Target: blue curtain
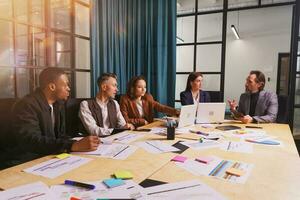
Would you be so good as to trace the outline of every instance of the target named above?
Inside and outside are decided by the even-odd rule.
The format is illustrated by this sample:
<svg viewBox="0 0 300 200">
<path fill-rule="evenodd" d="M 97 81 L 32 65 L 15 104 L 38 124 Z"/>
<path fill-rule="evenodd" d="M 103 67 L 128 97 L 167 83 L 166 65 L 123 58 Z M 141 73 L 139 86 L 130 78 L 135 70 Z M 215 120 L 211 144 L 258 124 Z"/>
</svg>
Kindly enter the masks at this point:
<svg viewBox="0 0 300 200">
<path fill-rule="evenodd" d="M 147 89 L 159 102 L 173 106 L 175 97 L 176 61 L 176 0 L 94 0 L 92 3 L 92 15 L 91 19 L 92 39 L 92 63 L 93 67 L 92 78 L 92 94 L 95 95 L 98 89 L 96 83 L 98 76 L 105 72 L 112 72 L 117 74 L 120 93 L 125 93 L 126 89 L 126 85 L 130 78 L 137 75 L 144 75 L 147 81 Z"/>
</svg>

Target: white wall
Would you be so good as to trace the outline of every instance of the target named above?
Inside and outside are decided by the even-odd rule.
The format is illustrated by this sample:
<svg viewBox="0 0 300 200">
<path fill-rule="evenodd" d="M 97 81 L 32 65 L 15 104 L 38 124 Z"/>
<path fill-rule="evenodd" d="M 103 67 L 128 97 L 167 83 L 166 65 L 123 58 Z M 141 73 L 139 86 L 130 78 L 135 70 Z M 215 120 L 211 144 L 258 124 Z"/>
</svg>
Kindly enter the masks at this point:
<svg viewBox="0 0 300 200">
<path fill-rule="evenodd" d="M 250 70 L 259 70 L 263 72 L 270 81 L 266 83 L 265 89 L 276 92 L 278 57 L 278 53 L 289 52 L 290 48 L 292 10 L 292 6 L 283 6 L 285 7 L 269 8 L 232 12 L 228 14 L 228 29 L 226 55 L 225 80 L 225 95 L 224 99 L 233 98 L 238 100 L 240 95 L 244 90 L 244 86 L 245 80 Z M 236 40 L 230 28 L 233 23 L 238 30 L 241 40 Z"/>
</svg>

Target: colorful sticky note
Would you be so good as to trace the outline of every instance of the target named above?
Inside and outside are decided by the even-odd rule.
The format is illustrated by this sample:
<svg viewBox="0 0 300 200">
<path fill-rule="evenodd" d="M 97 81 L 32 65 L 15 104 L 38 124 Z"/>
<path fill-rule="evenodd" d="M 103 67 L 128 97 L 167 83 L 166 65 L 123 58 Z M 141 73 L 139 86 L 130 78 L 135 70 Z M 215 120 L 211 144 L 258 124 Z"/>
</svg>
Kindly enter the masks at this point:
<svg viewBox="0 0 300 200">
<path fill-rule="evenodd" d="M 195 159 L 195 160 L 199 162 L 207 164 L 212 161 L 214 160 L 214 158 L 206 156 L 201 156 Z"/>
<path fill-rule="evenodd" d="M 118 170 L 120 171 L 116 171 L 114 174 L 115 177 L 119 179 L 132 179 L 133 177 L 132 173 L 130 171 L 122 170 Z"/>
<path fill-rule="evenodd" d="M 180 162 L 185 162 L 186 159 L 187 161 L 187 157 L 177 155 L 176 157 L 175 155 L 175 157 L 171 159 L 171 161 Z"/>
<path fill-rule="evenodd" d="M 112 179 L 107 179 L 103 180 L 104 184 L 108 187 L 111 188 L 119 186 L 125 184 L 125 183 L 122 179 L 118 179 L 110 178 Z"/>
<path fill-rule="evenodd" d="M 70 156 L 71 155 L 67 153 L 64 153 L 56 155 L 56 158 L 62 159 L 66 158 Z"/>
<path fill-rule="evenodd" d="M 240 134 L 244 134 L 248 132 L 247 131 L 242 129 L 238 130 L 236 130 L 236 133 Z"/>
<path fill-rule="evenodd" d="M 239 177 L 245 174 L 245 171 L 235 168 L 230 168 L 226 170 L 226 174 L 227 173 L 231 175 L 238 176 Z"/>
</svg>

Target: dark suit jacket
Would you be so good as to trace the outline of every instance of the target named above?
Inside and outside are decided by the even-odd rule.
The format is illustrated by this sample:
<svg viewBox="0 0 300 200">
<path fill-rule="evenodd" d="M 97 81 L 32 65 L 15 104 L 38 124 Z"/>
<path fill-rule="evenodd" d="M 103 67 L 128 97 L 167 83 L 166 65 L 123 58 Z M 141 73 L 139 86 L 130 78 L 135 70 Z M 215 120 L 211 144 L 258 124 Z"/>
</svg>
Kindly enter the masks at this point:
<svg viewBox="0 0 300 200">
<path fill-rule="evenodd" d="M 258 122 L 266 122 L 264 123 L 271 122 L 275 122 L 277 117 L 278 107 L 278 101 L 277 96 L 275 93 L 266 91 L 260 91 L 256 107 L 254 116 L 250 116 L 252 117 Z M 237 110 L 245 115 L 248 115 L 250 111 L 250 93 L 242 93 L 240 97 L 238 109 Z"/>
<path fill-rule="evenodd" d="M 194 104 L 194 103 L 191 91 L 184 91 L 180 93 L 180 98 L 182 106 L 183 105 L 189 105 Z M 210 96 L 208 92 L 200 90 L 200 95 L 199 102 L 210 102 Z"/>
<path fill-rule="evenodd" d="M 13 109 L 13 129 L 14 139 L 19 150 L 20 154 L 28 154 L 27 158 L 28 160 L 36 158 L 44 155 L 70 151 L 72 146 L 73 142 L 70 138 L 66 136 L 65 131 L 65 115 L 64 104 L 57 102 L 53 105 L 55 117 L 55 125 L 54 130 L 52 126 L 51 115 L 50 107 L 44 95 L 40 89 L 38 89 L 33 93 L 28 95 L 18 102 Z"/>
<path fill-rule="evenodd" d="M 123 95 L 120 100 L 120 109 L 124 118 L 126 122 L 131 123 L 135 126 L 140 126 L 145 125 L 145 120 L 150 123 L 153 122 L 153 116 L 154 110 L 171 115 L 177 115 L 178 111 L 175 109 L 161 104 L 154 100 L 151 94 L 145 94 L 142 98 L 142 102 L 144 114 L 144 118 L 141 117 L 138 111 L 135 100 L 131 99 L 128 95 Z"/>
</svg>

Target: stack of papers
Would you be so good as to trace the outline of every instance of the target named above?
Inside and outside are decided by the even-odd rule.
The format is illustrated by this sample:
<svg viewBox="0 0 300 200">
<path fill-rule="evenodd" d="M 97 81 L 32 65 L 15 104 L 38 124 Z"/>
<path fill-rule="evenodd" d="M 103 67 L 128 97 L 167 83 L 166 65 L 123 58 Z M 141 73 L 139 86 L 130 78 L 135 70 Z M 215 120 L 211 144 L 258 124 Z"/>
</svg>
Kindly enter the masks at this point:
<svg viewBox="0 0 300 200">
<path fill-rule="evenodd" d="M 63 159 L 56 158 L 46 161 L 24 170 L 25 172 L 49 178 L 55 178 L 78 167 L 91 161 L 93 159 L 87 158 L 85 158 L 77 156 L 69 156 Z"/>
<path fill-rule="evenodd" d="M 95 155 L 97 156 L 114 159 L 118 159 L 123 160 L 127 158 L 137 150 L 137 147 L 132 145 L 128 145 L 122 144 L 115 143 L 111 144 L 101 144 L 99 145 L 97 150 L 88 152 L 73 152 L 73 154 Z"/>
<path fill-rule="evenodd" d="M 161 153 L 170 152 L 179 151 L 179 149 L 172 146 L 168 144 L 164 143 L 160 141 L 156 141 L 152 140 L 153 141 L 148 140 L 150 141 L 140 142 L 136 143 L 138 146 L 151 153 L 158 154 L 156 153 Z"/>
</svg>

